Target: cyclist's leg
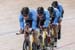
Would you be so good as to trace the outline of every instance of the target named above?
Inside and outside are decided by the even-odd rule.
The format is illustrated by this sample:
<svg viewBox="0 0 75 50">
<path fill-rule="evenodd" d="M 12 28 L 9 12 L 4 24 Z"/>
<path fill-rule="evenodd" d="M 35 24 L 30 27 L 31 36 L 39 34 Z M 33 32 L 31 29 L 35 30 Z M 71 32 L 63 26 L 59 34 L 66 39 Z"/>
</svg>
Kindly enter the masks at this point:
<svg viewBox="0 0 75 50">
<path fill-rule="evenodd" d="M 53 26 L 54 34 L 54 47 L 58 46 L 57 45 L 57 33 L 58 35 L 57 30 L 57 25 L 55 25 Z"/>
<path fill-rule="evenodd" d="M 17 35 L 24 34 L 24 30 L 20 29 L 18 33 L 15 34 Z"/>
<path fill-rule="evenodd" d="M 54 33 L 54 37 L 57 38 L 57 25 L 54 25 L 53 27 Z"/>
<path fill-rule="evenodd" d="M 58 29 L 58 39 L 62 38 L 61 37 L 61 25 L 62 19 L 59 20 Z"/>
</svg>

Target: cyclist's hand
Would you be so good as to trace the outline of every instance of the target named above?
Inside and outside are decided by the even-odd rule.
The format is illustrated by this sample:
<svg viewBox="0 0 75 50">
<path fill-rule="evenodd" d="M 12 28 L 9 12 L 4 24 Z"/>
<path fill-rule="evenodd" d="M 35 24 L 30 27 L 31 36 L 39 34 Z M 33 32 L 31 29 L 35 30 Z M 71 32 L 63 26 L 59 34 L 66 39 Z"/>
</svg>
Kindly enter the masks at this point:
<svg viewBox="0 0 75 50">
<path fill-rule="evenodd" d="M 24 30 L 20 29 L 18 34 L 17 32 L 16 35 L 19 35 L 24 33 Z"/>
<path fill-rule="evenodd" d="M 19 33 L 23 33 L 25 31 L 21 29 L 20 28 Z"/>
</svg>

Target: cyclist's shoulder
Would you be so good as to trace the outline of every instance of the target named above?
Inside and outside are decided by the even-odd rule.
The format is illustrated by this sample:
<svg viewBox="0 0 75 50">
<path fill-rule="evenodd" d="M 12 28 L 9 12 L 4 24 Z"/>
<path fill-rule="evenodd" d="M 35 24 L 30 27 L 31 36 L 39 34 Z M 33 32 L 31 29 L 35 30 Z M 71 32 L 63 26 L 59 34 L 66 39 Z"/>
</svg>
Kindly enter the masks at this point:
<svg viewBox="0 0 75 50">
<path fill-rule="evenodd" d="M 60 11 L 56 8 L 54 8 L 54 11 Z"/>
<path fill-rule="evenodd" d="M 44 9 L 44 12 L 48 12 L 48 10 L 46 9 Z"/>
<path fill-rule="evenodd" d="M 49 11 L 46 9 L 44 9 L 44 14 L 49 14 Z"/>
<path fill-rule="evenodd" d="M 23 18 L 23 16 L 20 12 L 18 17 L 20 18 L 18 19 L 21 19 Z"/>
<path fill-rule="evenodd" d="M 30 8 L 30 14 L 36 14 L 37 13 L 36 9 L 32 8 Z"/>
<path fill-rule="evenodd" d="M 29 9 L 31 13 L 36 12 L 36 9 L 32 8 Z"/>
<path fill-rule="evenodd" d="M 58 3 L 59 6 L 62 6 L 62 3 Z"/>
<path fill-rule="evenodd" d="M 63 7 L 61 3 L 58 3 L 58 7 Z"/>
</svg>

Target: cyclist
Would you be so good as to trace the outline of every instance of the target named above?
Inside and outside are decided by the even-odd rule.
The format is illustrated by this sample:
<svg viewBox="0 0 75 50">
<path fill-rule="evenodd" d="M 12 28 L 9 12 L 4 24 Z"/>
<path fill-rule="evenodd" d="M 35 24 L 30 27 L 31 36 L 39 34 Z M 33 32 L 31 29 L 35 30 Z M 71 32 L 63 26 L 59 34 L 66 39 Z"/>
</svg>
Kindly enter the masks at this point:
<svg viewBox="0 0 75 50">
<path fill-rule="evenodd" d="M 39 42 L 42 42 L 42 38 L 43 38 L 41 33 L 42 33 L 43 29 L 47 29 L 49 25 L 50 18 L 48 17 L 50 16 L 49 11 L 45 9 L 42 7 L 38 7 L 37 10 L 37 27 L 40 28 L 41 31 L 40 30 L 40 34 L 39 38 L 41 41 Z"/>
<path fill-rule="evenodd" d="M 36 10 L 32 9 L 30 9 L 27 7 L 23 7 L 20 14 L 19 19 L 20 26 L 20 30 L 19 33 L 20 31 L 19 35 L 20 34 L 24 33 L 24 30 L 27 23 L 29 23 L 31 29 L 32 28 L 34 31 L 36 28 L 37 21 L 36 23 L 37 20 L 37 17 Z"/>
<path fill-rule="evenodd" d="M 44 28 L 42 27 L 47 28 L 48 27 L 50 19 L 49 18 L 50 14 L 49 14 L 48 10 L 47 10 L 42 7 L 38 7 L 37 10 L 37 27 L 40 28 Z"/>
<path fill-rule="evenodd" d="M 53 1 L 52 5 L 53 7 L 58 9 L 60 13 L 59 25 L 59 27 L 58 38 L 59 40 L 61 37 L 61 24 L 64 12 L 64 10 L 61 4 L 59 3 L 57 2 L 59 1 Z"/>
<path fill-rule="evenodd" d="M 54 31 L 54 36 L 55 42 L 56 44 L 57 42 L 57 32 L 58 22 L 60 14 L 58 10 L 58 9 L 52 7 L 48 7 L 48 10 L 50 14 L 50 27 L 51 25 Z M 56 47 L 56 45 L 55 43 L 55 47 Z"/>
</svg>

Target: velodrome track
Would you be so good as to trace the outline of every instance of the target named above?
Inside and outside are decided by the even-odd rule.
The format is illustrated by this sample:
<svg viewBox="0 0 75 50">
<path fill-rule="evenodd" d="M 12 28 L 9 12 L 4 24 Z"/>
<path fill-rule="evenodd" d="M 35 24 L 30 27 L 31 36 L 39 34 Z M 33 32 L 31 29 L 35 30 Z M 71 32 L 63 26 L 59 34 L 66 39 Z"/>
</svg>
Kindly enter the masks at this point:
<svg viewBox="0 0 75 50">
<path fill-rule="evenodd" d="M 22 46 L 24 38 L 23 35 L 20 35 L 18 36 L 14 33 L 18 32 L 19 28 L 18 16 L 20 12 L 20 10 L 23 8 L 21 7 L 27 6 L 31 8 L 37 8 L 39 6 L 44 6 L 42 7 L 47 8 L 49 5 L 50 7 L 50 5 L 53 0 L 0 0 L 0 50 L 22 50 Z M 75 0 L 59 0 L 60 4 L 61 2 L 63 6 L 65 11 L 63 20 L 62 25 L 62 36 L 61 40 L 58 41 L 58 46 L 56 50 L 75 50 Z"/>
</svg>

